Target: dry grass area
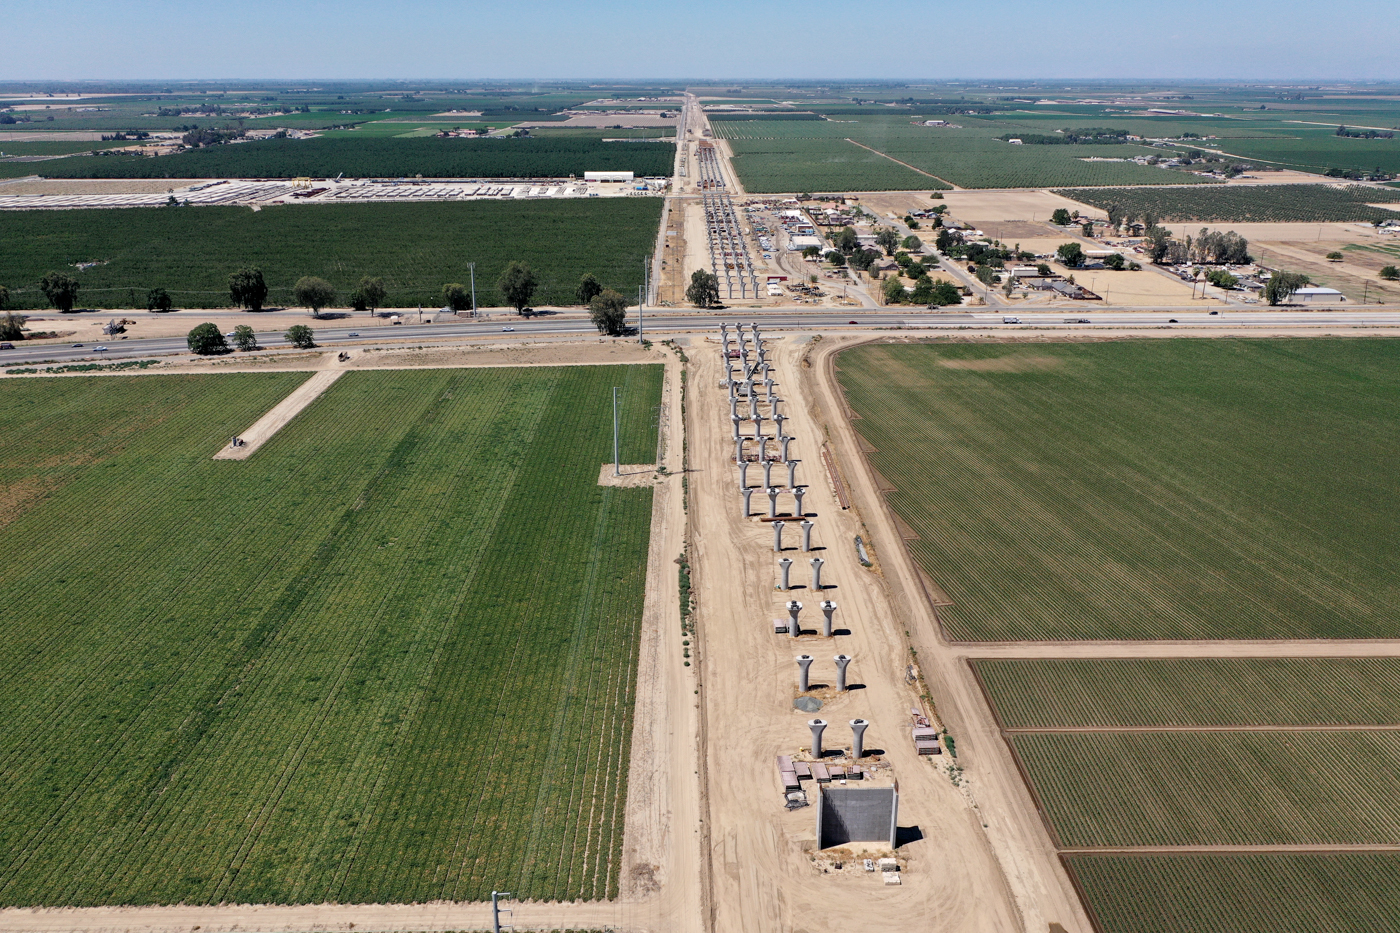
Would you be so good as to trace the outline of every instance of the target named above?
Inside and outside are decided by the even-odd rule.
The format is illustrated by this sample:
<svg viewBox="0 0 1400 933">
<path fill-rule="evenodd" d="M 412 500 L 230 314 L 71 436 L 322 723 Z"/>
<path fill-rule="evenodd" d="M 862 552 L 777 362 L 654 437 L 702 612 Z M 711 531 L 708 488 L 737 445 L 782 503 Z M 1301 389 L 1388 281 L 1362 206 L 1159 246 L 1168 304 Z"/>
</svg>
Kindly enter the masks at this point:
<svg viewBox="0 0 1400 933">
<path fill-rule="evenodd" d="M 0 194 L 9 195 L 102 195 L 162 193 L 199 183 L 203 180 L 181 180 L 177 183 L 167 179 L 47 179 L 30 181 L 18 181 L 0 185 Z"/>
</svg>

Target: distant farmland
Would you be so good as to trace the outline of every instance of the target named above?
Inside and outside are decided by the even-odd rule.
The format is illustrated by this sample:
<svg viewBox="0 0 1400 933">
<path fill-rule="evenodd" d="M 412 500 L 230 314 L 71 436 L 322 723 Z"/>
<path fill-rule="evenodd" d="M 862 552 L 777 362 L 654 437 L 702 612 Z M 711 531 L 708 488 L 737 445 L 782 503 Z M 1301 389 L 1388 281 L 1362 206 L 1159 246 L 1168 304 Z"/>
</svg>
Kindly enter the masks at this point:
<svg viewBox="0 0 1400 933">
<path fill-rule="evenodd" d="M 1381 340 L 1142 341 L 1088 344 L 874 345 L 846 351 L 838 358 L 839 377 L 874 466 L 892 487 L 887 500 L 917 537 L 908 541 L 912 554 L 955 603 L 939 613 L 950 636 L 956 640 L 1394 637 L 1400 634 L 1400 592 L 1393 569 L 1400 563 L 1400 468 L 1393 455 L 1393 426 L 1400 418 L 1400 344 Z"/>
<path fill-rule="evenodd" d="M 1128 215 L 1139 218 L 1150 213 L 1158 222 L 1376 222 L 1387 219 L 1400 219 L 1400 193 L 1370 186 L 1350 185 L 1337 187 L 1319 184 L 1291 185 L 1213 186 L 1186 188 L 1120 188 L 1070 189 L 1055 191 L 1061 196 L 1102 209 L 1115 205 Z M 1373 207 L 1369 203 L 1394 203 L 1397 210 Z"/>
<path fill-rule="evenodd" d="M 285 139 L 214 146 L 156 158 L 112 155 L 65 158 L 31 165 L 28 171 L 54 178 L 264 178 L 333 177 L 340 174 L 350 177 L 458 177 L 513 178 L 583 176 L 585 171 L 633 171 L 639 176 L 670 176 L 675 152 L 665 145 L 644 146 L 602 142 L 600 137 L 575 137 L 486 139 L 432 138 L 399 139 L 369 136 L 360 138 Z"/>
<path fill-rule="evenodd" d="M 228 307 L 228 274 L 247 264 L 261 268 L 271 290 L 269 305 L 290 304 L 292 284 L 303 275 L 320 275 L 339 289 L 344 303 L 361 276 L 383 276 L 388 293 L 385 307 L 440 307 L 443 283 L 469 281 L 474 261 L 478 299 L 486 307 L 503 303 L 494 286 L 510 260 L 528 261 L 541 281 L 535 304 L 573 304 L 579 276 L 591 271 L 603 285 L 634 295 L 645 256 L 653 249 L 663 201 L 657 197 L 505 202 L 270 206 L 256 212 L 234 207 L 149 208 L 6 212 L 0 225 L 0 283 L 10 288 L 12 304 L 23 309 L 46 306 L 37 283 L 49 270 L 67 270 L 80 280 L 79 308 L 143 308 L 148 289 L 166 287 L 178 308 Z M 101 264 L 81 271 L 69 268 L 80 261 Z"/>
<path fill-rule="evenodd" d="M 428 902 L 487 898 L 493 887 L 544 901 L 611 897 L 617 894 L 636 657 L 648 546 L 652 491 L 598 487 L 598 467 L 609 456 L 610 387 L 623 386 L 624 460 L 650 463 L 657 444 L 650 413 L 659 396 L 659 366 L 350 372 L 247 462 L 213 461 L 210 455 L 305 378 L 298 374 L 68 378 L 8 383 L 0 423 L 0 474 L 6 503 L 0 545 L 13 558 L 0 576 L 0 709 L 0 905 Z"/>
</svg>

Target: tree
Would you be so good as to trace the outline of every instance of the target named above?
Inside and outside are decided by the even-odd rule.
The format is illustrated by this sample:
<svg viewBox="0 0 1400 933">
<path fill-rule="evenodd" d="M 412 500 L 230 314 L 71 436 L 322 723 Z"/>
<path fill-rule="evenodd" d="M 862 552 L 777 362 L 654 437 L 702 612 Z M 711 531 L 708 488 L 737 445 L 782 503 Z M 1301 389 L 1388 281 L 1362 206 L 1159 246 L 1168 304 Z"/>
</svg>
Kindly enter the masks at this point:
<svg viewBox="0 0 1400 933">
<path fill-rule="evenodd" d="M 892 228 L 886 227 L 882 227 L 877 232 L 875 236 L 875 243 L 885 252 L 886 256 L 892 256 L 899 245 L 899 237 L 896 231 Z"/>
<path fill-rule="evenodd" d="M 1093 226 L 1093 222 L 1084 222 L 1082 225 L 1082 235 L 1091 239 L 1094 237 Z"/>
<path fill-rule="evenodd" d="M 538 285 L 538 279 L 526 263 L 512 260 L 498 281 L 497 286 L 505 301 L 523 315 L 529 307 L 531 299 Z"/>
<path fill-rule="evenodd" d="M 229 286 L 232 302 L 237 306 L 255 312 L 262 310 L 268 294 L 268 288 L 264 280 L 261 270 L 255 267 L 244 267 L 229 276 Z"/>
<path fill-rule="evenodd" d="M 849 255 L 856 250 L 859 244 L 858 238 L 856 233 L 852 227 L 846 226 L 836 233 L 833 238 L 833 243 L 840 252 L 846 255 Z"/>
<path fill-rule="evenodd" d="M 301 324 L 291 325 L 284 335 L 285 339 L 295 347 L 299 349 L 309 349 L 315 347 L 314 332 L 311 327 Z"/>
<path fill-rule="evenodd" d="M 80 286 L 76 279 L 63 273 L 49 272 L 41 279 L 40 287 L 50 305 L 66 313 L 71 311 L 76 301 Z"/>
<path fill-rule="evenodd" d="M 879 258 L 879 252 L 874 250 L 859 249 L 850 255 L 848 261 L 850 266 L 861 271 L 869 272 L 874 266 Z"/>
<path fill-rule="evenodd" d="M 1390 281 L 1400 280 L 1400 267 L 1393 265 L 1388 265 L 1381 268 L 1379 273 L 1381 278 Z"/>
<path fill-rule="evenodd" d="M 1238 285 L 1238 278 L 1230 273 L 1222 269 L 1211 269 L 1206 274 L 1207 281 L 1214 285 L 1223 289 L 1231 289 Z"/>
<path fill-rule="evenodd" d="M 600 333 L 615 337 L 625 332 L 628 301 L 622 294 L 612 289 L 606 289 L 593 297 L 589 304 L 590 318 Z"/>
<path fill-rule="evenodd" d="M 9 341 L 15 341 L 24 339 L 23 327 L 27 320 L 25 316 L 13 312 L 9 312 L 0 317 L 0 340 Z"/>
<path fill-rule="evenodd" d="M 233 335 L 233 341 L 236 348 L 241 351 L 253 351 L 259 349 L 254 330 L 250 325 L 239 325 L 234 328 Z"/>
<path fill-rule="evenodd" d="M 885 300 L 888 304 L 899 304 L 904 302 L 906 294 L 904 286 L 901 279 L 897 276 L 891 276 L 885 282 L 882 288 L 882 292 Z"/>
<path fill-rule="evenodd" d="M 381 277 L 363 277 L 352 295 L 351 305 L 357 310 L 368 310 L 372 315 L 383 302 L 387 296 L 387 291 Z"/>
<path fill-rule="evenodd" d="M 297 281 L 293 287 L 293 296 L 297 304 L 310 309 L 313 317 L 318 317 L 321 309 L 335 301 L 336 295 L 336 290 L 330 283 L 323 279 L 313 276 L 304 276 Z"/>
<path fill-rule="evenodd" d="M 8 305 L 9 297 L 9 289 L 0 284 L 0 309 L 4 309 Z"/>
<path fill-rule="evenodd" d="M 172 301 L 168 293 L 164 288 L 158 287 L 149 290 L 147 297 L 147 307 L 148 311 L 162 313 L 171 311 L 172 305 Z"/>
<path fill-rule="evenodd" d="M 916 251 L 922 250 L 923 243 L 920 237 L 911 234 L 903 239 L 900 244 L 905 250 Z"/>
<path fill-rule="evenodd" d="M 450 308 L 455 312 L 472 310 L 470 292 L 468 288 L 459 283 L 448 283 L 441 288 L 441 296 L 445 306 Z"/>
<path fill-rule="evenodd" d="M 928 305 L 933 302 L 935 291 L 934 284 L 930 277 L 925 274 L 918 277 L 915 282 L 912 294 L 909 299 L 912 304 Z"/>
<path fill-rule="evenodd" d="M 228 352 L 228 347 L 224 337 L 216 324 L 207 322 L 196 326 L 187 334 L 187 343 L 190 350 L 198 355 L 215 355 Z"/>
<path fill-rule="evenodd" d="M 1327 253 L 1325 258 L 1330 261 L 1335 261 L 1339 262 L 1344 260 L 1344 255 L 1339 251 L 1333 251 L 1328 253 Z"/>
<path fill-rule="evenodd" d="M 1057 254 L 1062 264 L 1069 268 L 1078 268 L 1083 265 L 1085 258 L 1081 245 L 1076 242 L 1069 242 L 1058 247 Z"/>
<path fill-rule="evenodd" d="M 997 278 L 992 267 L 988 265 L 977 265 L 975 275 L 981 283 L 987 286 L 993 285 Z"/>
<path fill-rule="evenodd" d="M 958 288 L 949 282 L 940 281 L 934 285 L 932 298 L 929 302 L 930 305 L 943 306 L 961 304 L 962 296 Z"/>
<path fill-rule="evenodd" d="M 717 306 L 720 301 L 718 280 L 714 274 L 705 270 L 696 270 L 692 275 L 689 286 L 686 291 L 686 300 L 698 307 L 708 308 Z"/>
<path fill-rule="evenodd" d="M 1167 230 L 1153 224 L 1147 227 L 1147 237 L 1149 241 L 1148 254 L 1151 261 L 1155 264 L 1161 263 L 1167 256 L 1171 248 L 1173 242 Z"/>
<path fill-rule="evenodd" d="M 834 266 L 841 267 L 846 265 L 846 260 L 844 255 L 838 251 L 833 250 L 826 253 L 825 260 Z"/>
<path fill-rule="evenodd" d="M 581 278 L 576 291 L 576 299 L 578 304 L 591 308 L 593 300 L 604 292 L 603 288 L 592 273 L 585 273 Z"/>
<path fill-rule="evenodd" d="M 1308 284 L 1309 280 L 1305 274 L 1277 271 L 1272 274 L 1264 288 L 1264 296 L 1270 306 L 1281 304 L 1289 300 L 1298 289 Z"/>
<path fill-rule="evenodd" d="M 817 258 L 821 256 L 821 251 L 820 247 L 814 246 L 807 246 L 802 251 L 802 255 L 804 259 L 808 260 Z"/>
<path fill-rule="evenodd" d="M 1121 254 L 1115 253 L 1104 259 L 1104 264 L 1106 268 L 1115 271 L 1122 271 L 1127 263 L 1125 259 Z"/>
<path fill-rule="evenodd" d="M 1069 211 L 1064 208 L 1056 208 L 1052 214 L 1051 219 L 1051 224 L 1062 226 L 1068 226 L 1071 222 L 1071 217 Z"/>
<path fill-rule="evenodd" d="M 1123 210 L 1115 203 L 1110 203 L 1106 208 L 1107 217 L 1111 230 L 1116 231 L 1121 225 L 1124 219 Z"/>
<path fill-rule="evenodd" d="M 1037 266 L 1037 273 L 1041 276 L 1048 276 L 1054 273 L 1052 269 L 1047 263 L 1039 263 Z"/>
</svg>

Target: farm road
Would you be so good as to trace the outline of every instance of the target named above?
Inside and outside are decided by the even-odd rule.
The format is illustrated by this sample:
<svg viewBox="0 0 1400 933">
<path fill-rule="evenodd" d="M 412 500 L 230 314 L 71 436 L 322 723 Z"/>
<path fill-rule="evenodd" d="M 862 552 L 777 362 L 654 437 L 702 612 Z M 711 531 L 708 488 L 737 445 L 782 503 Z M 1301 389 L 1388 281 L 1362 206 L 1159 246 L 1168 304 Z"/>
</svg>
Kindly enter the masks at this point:
<svg viewBox="0 0 1400 933">
<path fill-rule="evenodd" d="M 323 370 L 310 377 L 245 431 L 238 436 L 243 444 L 237 448 L 224 446 L 212 459 L 243 460 L 250 456 L 323 393 L 343 374 L 344 370 Z M 327 353 L 324 358 L 328 361 L 332 358 Z"/>
</svg>

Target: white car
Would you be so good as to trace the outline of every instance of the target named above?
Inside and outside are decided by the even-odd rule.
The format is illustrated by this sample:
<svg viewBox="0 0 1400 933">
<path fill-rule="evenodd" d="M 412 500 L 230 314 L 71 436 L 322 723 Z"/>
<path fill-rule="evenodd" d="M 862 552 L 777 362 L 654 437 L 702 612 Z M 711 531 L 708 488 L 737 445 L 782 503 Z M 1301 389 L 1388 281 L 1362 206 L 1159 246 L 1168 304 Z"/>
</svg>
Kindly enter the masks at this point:
<svg viewBox="0 0 1400 933">
<path fill-rule="evenodd" d="M 515 328 L 510 326 L 502 327 L 502 332 L 514 332 Z"/>
<path fill-rule="evenodd" d="M 110 349 L 106 346 L 100 346 L 102 345 L 94 347 L 94 352 L 106 352 Z"/>
</svg>

